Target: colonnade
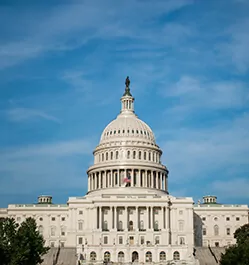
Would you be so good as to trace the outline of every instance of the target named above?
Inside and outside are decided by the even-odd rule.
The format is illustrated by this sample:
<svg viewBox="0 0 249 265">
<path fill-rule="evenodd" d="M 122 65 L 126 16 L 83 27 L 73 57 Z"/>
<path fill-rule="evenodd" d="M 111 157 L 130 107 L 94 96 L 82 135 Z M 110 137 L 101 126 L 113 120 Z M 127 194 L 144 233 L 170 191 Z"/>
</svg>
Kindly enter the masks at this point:
<svg viewBox="0 0 249 265">
<path fill-rule="evenodd" d="M 97 213 L 96 214 L 96 219 L 97 229 L 102 230 L 127 231 L 143 231 L 150 230 L 159 231 L 165 229 L 170 229 L 170 208 L 163 206 L 159 207 L 145 206 L 126 207 L 128 206 L 116 206 L 108 207 L 104 206 L 100 206 L 96 208 Z M 107 210 L 107 217 L 104 218 L 105 210 Z M 155 218 L 156 210 L 157 212 L 158 218 Z M 105 222 L 107 222 L 107 227 L 105 226 Z M 122 225 L 119 223 L 122 222 Z"/>
<path fill-rule="evenodd" d="M 164 171 L 154 170 L 132 169 L 111 169 L 102 171 L 89 172 L 88 177 L 88 191 L 104 188 L 118 187 L 125 186 L 127 182 L 132 187 L 136 187 L 153 188 L 167 191 L 167 173 Z"/>
</svg>

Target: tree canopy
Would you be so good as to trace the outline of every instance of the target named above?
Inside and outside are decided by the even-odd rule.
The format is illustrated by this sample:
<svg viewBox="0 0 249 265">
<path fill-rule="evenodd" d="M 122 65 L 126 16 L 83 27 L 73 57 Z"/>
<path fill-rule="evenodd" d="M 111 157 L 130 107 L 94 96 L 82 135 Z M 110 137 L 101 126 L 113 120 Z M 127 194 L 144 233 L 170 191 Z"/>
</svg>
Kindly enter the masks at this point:
<svg viewBox="0 0 249 265">
<path fill-rule="evenodd" d="M 37 228 L 36 221 L 32 218 L 28 218 L 23 222 L 19 226 L 13 218 L 7 218 L 0 220 L 0 257 L 1 265 L 34 265 L 42 263 L 42 256 L 48 252 L 49 248 L 45 246 L 45 242 L 42 235 L 39 232 Z"/>
<path fill-rule="evenodd" d="M 226 251 L 224 255 L 223 253 L 221 259 L 220 264 L 223 265 L 249 265 L 249 224 L 245 224 L 245 225 L 236 230 L 234 234 L 234 238 L 236 239 L 237 243 L 237 244 L 226 249 Z"/>
</svg>

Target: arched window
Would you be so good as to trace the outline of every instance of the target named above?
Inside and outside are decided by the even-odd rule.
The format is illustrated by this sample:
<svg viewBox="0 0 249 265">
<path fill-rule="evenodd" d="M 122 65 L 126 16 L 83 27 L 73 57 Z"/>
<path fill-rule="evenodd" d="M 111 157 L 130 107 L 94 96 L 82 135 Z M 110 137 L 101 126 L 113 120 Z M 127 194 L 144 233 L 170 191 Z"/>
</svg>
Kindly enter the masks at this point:
<svg viewBox="0 0 249 265">
<path fill-rule="evenodd" d="M 104 161 L 104 153 L 102 153 L 102 161 Z"/>
<path fill-rule="evenodd" d="M 96 253 L 93 251 L 90 253 L 90 259 L 91 261 L 95 261 L 97 257 Z"/>
<path fill-rule="evenodd" d="M 83 221 L 79 221 L 78 224 L 78 230 L 82 231 L 83 229 Z"/>
<path fill-rule="evenodd" d="M 184 237 L 180 237 L 179 240 L 180 245 L 185 245 L 185 238 Z"/>
<path fill-rule="evenodd" d="M 184 222 L 185 221 L 181 220 L 179 222 L 179 231 L 183 231 L 184 229 Z"/>
<path fill-rule="evenodd" d="M 106 160 L 108 160 L 108 153 L 106 153 Z"/>
<path fill-rule="evenodd" d="M 139 151 L 138 155 L 138 159 L 141 160 L 141 151 Z"/>
<path fill-rule="evenodd" d="M 142 219 L 140 222 L 140 227 L 139 228 L 140 230 L 144 230 L 144 221 Z"/>
<path fill-rule="evenodd" d="M 118 151 L 116 151 L 116 153 L 115 158 L 118 159 Z"/>
<path fill-rule="evenodd" d="M 148 156 L 148 160 L 151 161 L 151 153 L 149 151 Z"/>
<path fill-rule="evenodd" d="M 162 261 L 166 261 L 166 253 L 163 251 L 161 251 L 159 255 L 159 260 Z"/>
<path fill-rule="evenodd" d="M 180 260 L 180 253 L 177 251 L 176 250 L 173 254 L 173 260 Z"/>
<path fill-rule="evenodd" d="M 120 221 L 118 223 L 118 230 L 121 231 L 123 230 L 123 223 L 124 222 Z"/>
<path fill-rule="evenodd" d="M 104 254 L 104 261 L 109 262 L 110 262 L 111 257 L 110 252 L 106 251 Z"/>
<path fill-rule="evenodd" d="M 56 227 L 51 227 L 51 236 L 55 236 L 56 231 Z"/>
<path fill-rule="evenodd" d="M 120 251 L 118 254 L 118 262 L 124 262 L 124 252 Z"/>
<path fill-rule="evenodd" d="M 130 159 L 130 151 L 127 151 L 127 159 Z"/>
<path fill-rule="evenodd" d="M 146 152 L 144 152 L 144 160 L 146 160 Z"/>
<path fill-rule="evenodd" d="M 152 262 L 152 254 L 149 250 L 147 253 L 146 251 L 146 262 Z"/>
<path fill-rule="evenodd" d="M 129 221 L 129 231 L 133 231 L 133 221 Z"/>
<path fill-rule="evenodd" d="M 153 151 L 153 154 L 152 159 L 154 163 L 155 161 L 155 153 Z"/>
<path fill-rule="evenodd" d="M 43 234 L 43 226 L 41 224 L 38 228 L 39 233 L 42 234 Z"/>
<path fill-rule="evenodd" d="M 217 236 L 219 235 L 219 229 L 218 225 L 215 225 L 214 228 L 214 235 Z"/>
<path fill-rule="evenodd" d="M 110 159 L 113 160 L 113 152 L 111 152 L 110 155 Z"/>
<path fill-rule="evenodd" d="M 133 159 L 136 159 L 136 151 L 133 151 Z"/>
</svg>

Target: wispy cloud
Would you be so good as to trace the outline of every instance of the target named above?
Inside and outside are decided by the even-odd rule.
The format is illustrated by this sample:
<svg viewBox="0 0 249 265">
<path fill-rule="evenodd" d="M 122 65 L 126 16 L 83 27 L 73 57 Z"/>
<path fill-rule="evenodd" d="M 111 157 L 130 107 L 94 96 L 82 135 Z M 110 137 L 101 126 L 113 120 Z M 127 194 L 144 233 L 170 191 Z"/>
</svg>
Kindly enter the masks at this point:
<svg viewBox="0 0 249 265">
<path fill-rule="evenodd" d="M 29 37 L 24 40 L 9 41 L 0 46 L 0 68 L 4 68 L 21 62 L 27 59 L 33 58 L 47 51 L 57 51 L 74 49 L 85 44 L 90 40 L 94 38 L 107 38 L 121 36 L 129 36 L 131 27 L 141 22 L 145 19 L 150 19 L 160 14 L 166 14 L 170 12 L 181 8 L 192 2 L 187 0 L 169 1 L 166 3 L 163 1 L 157 1 L 157 3 L 147 2 L 141 2 L 137 0 L 133 0 L 126 4 L 118 2 L 108 1 L 95 3 L 87 1 L 81 4 L 61 5 L 47 11 L 40 9 L 38 15 L 34 9 L 29 16 L 23 18 L 25 24 L 27 20 L 32 21 L 32 27 L 27 28 Z M 2 21 L 3 24 L 9 23 L 17 14 L 13 10 L 9 9 L 9 17 L 3 16 Z M 0 14 L 7 12 L 2 7 Z M 129 14 L 129 18 L 125 19 L 124 14 Z M 138 9 L 140 12 L 140 16 L 137 16 Z M 108 10 L 103 13 L 103 9 Z M 131 35 L 134 36 L 134 31 Z"/>
<path fill-rule="evenodd" d="M 1 176 L 0 180 L 1 194 L 5 193 L 10 182 L 15 183 L 11 190 L 12 194 L 20 192 L 19 188 L 22 186 L 22 192 L 27 193 L 29 189 L 42 191 L 49 189 L 64 189 L 66 186 L 71 188 L 80 186 L 83 188 L 86 184 L 87 179 L 84 176 L 80 161 L 84 161 L 84 156 L 88 157 L 94 148 L 93 139 L 79 139 L 77 140 L 69 140 L 65 141 L 48 143 L 17 148 L 9 148 L 0 152 L 0 172 Z M 86 171 L 87 164 L 83 167 Z M 79 156 L 82 158 L 79 160 Z"/>
<path fill-rule="evenodd" d="M 40 119 L 45 120 L 52 121 L 57 123 L 61 123 L 61 121 L 57 118 L 51 115 L 50 115 L 43 111 L 33 109 L 23 108 L 13 108 L 6 111 L 5 112 L 7 117 L 10 121 L 17 122 L 31 121 L 40 120 Z"/>
</svg>

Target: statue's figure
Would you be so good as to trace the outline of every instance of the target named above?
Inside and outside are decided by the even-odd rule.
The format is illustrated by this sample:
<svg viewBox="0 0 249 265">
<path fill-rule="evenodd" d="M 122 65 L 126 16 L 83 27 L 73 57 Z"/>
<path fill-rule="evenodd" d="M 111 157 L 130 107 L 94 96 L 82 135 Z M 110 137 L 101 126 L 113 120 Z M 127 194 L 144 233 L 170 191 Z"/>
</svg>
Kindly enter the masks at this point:
<svg viewBox="0 0 249 265">
<path fill-rule="evenodd" d="M 129 88 L 130 83 L 129 76 L 127 76 L 125 83 L 126 87 Z"/>
</svg>

